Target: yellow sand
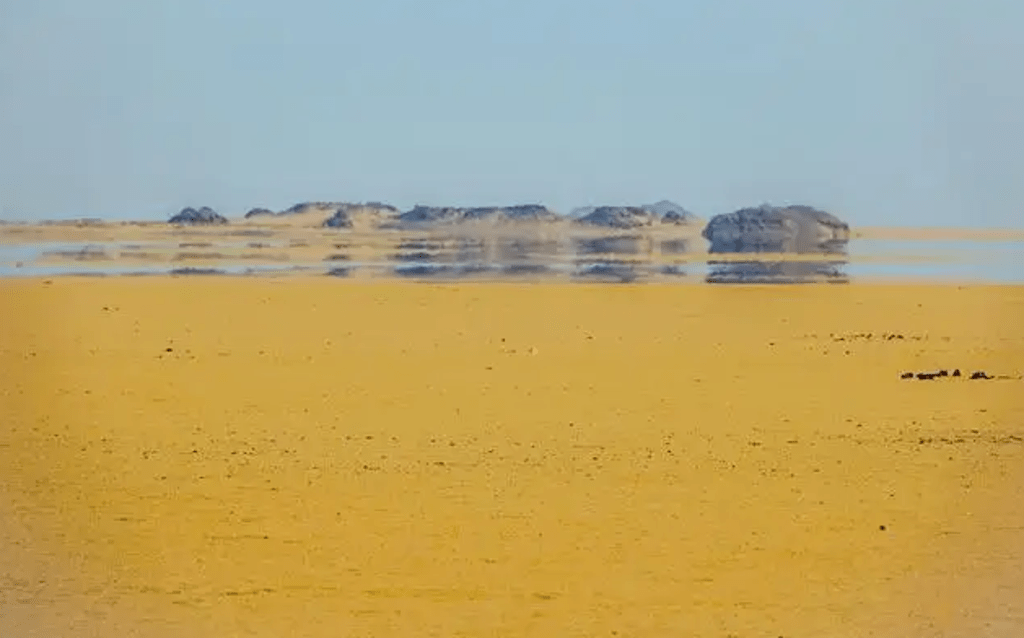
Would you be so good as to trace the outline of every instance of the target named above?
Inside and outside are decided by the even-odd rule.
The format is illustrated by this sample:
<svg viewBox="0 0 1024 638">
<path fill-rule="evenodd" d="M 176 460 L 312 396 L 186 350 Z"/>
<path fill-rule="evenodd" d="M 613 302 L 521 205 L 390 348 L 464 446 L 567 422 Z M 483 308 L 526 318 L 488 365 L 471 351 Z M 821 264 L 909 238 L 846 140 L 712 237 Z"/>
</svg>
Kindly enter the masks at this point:
<svg viewBox="0 0 1024 638">
<path fill-rule="evenodd" d="M 1024 636 L 1024 495 L 1024 287 L 882 286 L 751 287 L 353 283 L 326 279 L 76 279 L 0 281 L 0 636 L 638 636 L 661 637 Z M 901 381 L 898 373 L 942 367 L 987 371 L 1010 379 Z"/>
</svg>

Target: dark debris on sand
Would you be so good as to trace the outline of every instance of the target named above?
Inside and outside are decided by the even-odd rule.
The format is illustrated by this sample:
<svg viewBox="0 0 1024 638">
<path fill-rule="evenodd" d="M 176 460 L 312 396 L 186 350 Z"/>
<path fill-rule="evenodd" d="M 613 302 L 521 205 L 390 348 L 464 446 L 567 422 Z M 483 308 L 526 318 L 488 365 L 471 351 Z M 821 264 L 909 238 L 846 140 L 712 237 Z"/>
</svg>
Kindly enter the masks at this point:
<svg viewBox="0 0 1024 638">
<path fill-rule="evenodd" d="M 933 380 L 943 378 L 959 378 L 964 376 L 960 369 L 958 368 L 951 371 L 942 369 L 932 372 L 905 372 L 901 373 L 900 378 L 906 380 L 916 379 L 917 380 Z M 1006 376 L 995 376 L 983 371 L 973 371 L 967 378 L 970 380 L 982 380 L 1005 379 L 1011 378 Z"/>
</svg>

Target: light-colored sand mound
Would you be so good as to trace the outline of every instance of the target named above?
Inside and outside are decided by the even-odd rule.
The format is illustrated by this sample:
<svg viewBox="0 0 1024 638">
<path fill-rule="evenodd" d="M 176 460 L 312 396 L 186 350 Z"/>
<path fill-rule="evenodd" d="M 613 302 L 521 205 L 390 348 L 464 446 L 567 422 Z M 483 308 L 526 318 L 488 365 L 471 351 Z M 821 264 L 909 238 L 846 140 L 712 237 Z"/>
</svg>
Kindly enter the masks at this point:
<svg viewBox="0 0 1024 638">
<path fill-rule="evenodd" d="M 737 287 L 361 284 L 327 280 L 155 279 L 0 281 L 0 516 L 0 635 L 412 636 L 1024 636 L 1020 548 L 1024 539 L 1024 380 L 1024 288 L 951 286 Z M 957 367 L 1017 377 L 1003 380 L 899 380 L 901 371 Z"/>
</svg>

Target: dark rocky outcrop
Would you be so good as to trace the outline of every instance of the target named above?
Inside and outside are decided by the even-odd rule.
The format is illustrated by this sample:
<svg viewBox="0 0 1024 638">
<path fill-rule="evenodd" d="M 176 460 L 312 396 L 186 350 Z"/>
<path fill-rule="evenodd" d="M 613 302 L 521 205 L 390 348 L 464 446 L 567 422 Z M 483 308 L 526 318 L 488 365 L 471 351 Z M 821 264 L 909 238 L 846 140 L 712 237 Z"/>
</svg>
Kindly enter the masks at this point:
<svg viewBox="0 0 1024 638">
<path fill-rule="evenodd" d="M 399 215 L 398 221 L 403 224 L 421 224 L 452 223 L 462 221 L 465 215 L 465 209 L 450 207 L 437 207 L 418 205 L 412 209 Z"/>
<path fill-rule="evenodd" d="M 170 218 L 168 223 L 173 224 L 191 225 L 212 224 L 227 224 L 228 220 L 214 211 L 213 209 L 204 206 L 197 210 L 190 207 L 184 208 L 182 211 Z"/>
<path fill-rule="evenodd" d="M 395 221 L 398 216 L 398 209 L 393 206 L 377 202 L 368 202 L 363 204 L 355 203 L 344 203 L 336 204 L 333 215 L 325 220 L 322 225 L 329 228 L 345 228 L 350 229 L 358 226 L 375 228 L 384 226 Z"/>
<path fill-rule="evenodd" d="M 279 213 L 279 215 L 298 215 L 310 213 L 330 213 L 346 206 L 346 204 L 341 202 L 300 202 Z"/>
<path fill-rule="evenodd" d="M 398 216 L 398 223 L 408 226 L 441 225 L 476 222 L 485 222 L 501 224 L 533 222 L 554 222 L 562 218 L 543 205 L 529 204 L 504 207 L 438 207 L 419 205 Z"/>
<path fill-rule="evenodd" d="M 698 219 L 696 215 L 685 209 L 681 206 L 668 200 L 663 200 L 652 204 L 641 207 L 652 212 L 659 216 L 662 223 L 678 225 L 686 225 L 695 223 Z"/>
<path fill-rule="evenodd" d="M 581 225 L 620 229 L 631 229 L 649 227 L 660 221 L 659 215 L 642 207 L 612 206 L 600 206 L 595 208 L 589 213 L 575 220 L 576 223 Z"/>
<path fill-rule="evenodd" d="M 689 225 L 697 222 L 698 218 L 692 213 L 675 203 L 668 200 L 662 200 L 656 203 L 637 206 L 593 206 L 577 208 L 570 213 L 570 217 L 579 223 L 586 225 L 616 228 L 636 228 L 654 225 L 659 222 L 667 224 L 680 225 Z"/>
<path fill-rule="evenodd" d="M 519 205 L 507 207 L 479 207 L 467 209 L 465 219 L 469 221 L 478 220 L 488 220 L 504 222 L 553 222 L 562 219 L 558 214 L 544 206 L 535 204 Z"/>
<path fill-rule="evenodd" d="M 837 217 L 809 206 L 793 206 L 777 207 L 766 204 L 755 208 L 746 208 L 731 213 L 718 215 L 711 219 L 702 232 L 703 237 L 711 242 L 711 253 L 777 252 L 782 253 L 794 252 L 803 253 L 819 252 L 824 253 L 844 252 L 849 238 L 849 226 Z"/>
<path fill-rule="evenodd" d="M 354 225 L 351 215 L 344 209 L 338 209 L 334 214 L 323 222 L 323 227 L 332 228 L 344 228 L 349 229 L 353 227 Z"/>
<path fill-rule="evenodd" d="M 685 211 L 681 213 L 675 211 L 671 211 L 660 217 L 663 224 L 686 225 L 694 223 L 696 220 L 696 216 L 691 213 Z"/>
<path fill-rule="evenodd" d="M 688 225 L 696 222 L 697 217 L 674 202 L 663 200 L 652 204 L 637 206 L 608 206 L 588 207 L 576 209 L 571 215 L 578 224 L 592 226 L 621 229 L 629 229 L 649 227 L 659 223 L 678 225 Z"/>
<path fill-rule="evenodd" d="M 273 216 L 276 214 L 274 212 L 268 209 L 264 208 L 253 208 L 245 214 L 244 219 L 250 219 L 255 217 L 266 216 Z"/>
</svg>

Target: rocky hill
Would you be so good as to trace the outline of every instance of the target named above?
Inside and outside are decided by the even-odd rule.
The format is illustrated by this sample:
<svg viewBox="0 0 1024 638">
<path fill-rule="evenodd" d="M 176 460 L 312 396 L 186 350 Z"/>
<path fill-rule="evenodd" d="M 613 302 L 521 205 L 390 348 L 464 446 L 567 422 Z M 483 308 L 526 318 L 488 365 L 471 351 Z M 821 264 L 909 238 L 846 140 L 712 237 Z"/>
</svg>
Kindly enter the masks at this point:
<svg viewBox="0 0 1024 638">
<path fill-rule="evenodd" d="M 795 205 L 780 207 L 764 204 L 758 207 L 746 208 L 713 217 L 702 231 L 702 236 L 711 242 L 711 252 L 718 253 L 771 252 L 842 252 L 850 236 L 848 224 L 831 214 L 809 206 Z"/>
</svg>

